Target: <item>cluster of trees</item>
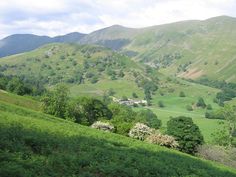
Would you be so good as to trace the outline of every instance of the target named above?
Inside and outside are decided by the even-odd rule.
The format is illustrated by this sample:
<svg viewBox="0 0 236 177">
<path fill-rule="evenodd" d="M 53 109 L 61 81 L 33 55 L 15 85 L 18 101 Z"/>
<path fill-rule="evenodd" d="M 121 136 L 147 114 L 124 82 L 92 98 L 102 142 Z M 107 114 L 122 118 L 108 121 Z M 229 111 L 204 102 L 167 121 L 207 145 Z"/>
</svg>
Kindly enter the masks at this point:
<svg viewBox="0 0 236 177">
<path fill-rule="evenodd" d="M 124 62 L 124 58 L 123 58 L 112 53 L 113 54 L 104 57 L 98 58 L 96 60 L 88 58 L 84 61 L 83 66 L 84 73 L 86 73 L 85 76 L 87 78 L 92 82 L 90 83 L 96 83 L 99 79 L 100 75 L 103 73 L 107 75 L 111 80 L 115 80 L 119 78 L 121 78 L 125 76 L 124 70 L 126 67 L 126 63 Z"/>
<path fill-rule="evenodd" d="M 0 74 L 0 89 L 20 95 L 31 95 L 33 96 L 42 95 L 46 90 L 42 84 L 42 83 L 39 82 L 32 78 L 33 79 L 26 79 L 25 77 L 21 76 L 22 77 L 14 76 L 7 76 Z"/>
<path fill-rule="evenodd" d="M 100 100 L 95 98 L 89 97 L 82 97 L 75 99 L 69 98 L 69 91 L 65 85 L 59 85 L 52 91 L 47 93 L 42 99 L 43 110 L 44 112 L 61 118 L 68 119 L 81 124 L 89 126 L 95 122 L 101 120 L 108 122 L 115 126 L 115 132 L 123 135 L 127 135 L 131 127 L 137 122 L 144 123 L 153 128 L 157 128 L 157 129 L 161 126 L 161 122 L 154 113 L 150 110 L 144 110 L 136 112 L 131 109 L 130 107 L 111 102 L 108 100 Z"/>
<path fill-rule="evenodd" d="M 212 80 L 207 79 L 209 78 L 203 78 L 201 79 L 196 81 L 192 81 L 194 82 L 202 84 L 208 86 L 220 89 L 222 90 L 221 92 L 217 93 L 216 98 L 215 97 L 214 102 L 218 103 L 220 106 L 224 106 L 224 102 L 232 100 L 232 98 L 236 97 L 236 84 L 234 83 L 228 83 L 224 81 Z"/>
<path fill-rule="evenodd" d="M 177 69 L 177 72 L 186 72 L 187 71 L 187 67 L 193 63 L 190 61 L 189 62 L 184 64 L 180 64 Z"/>
</svg>

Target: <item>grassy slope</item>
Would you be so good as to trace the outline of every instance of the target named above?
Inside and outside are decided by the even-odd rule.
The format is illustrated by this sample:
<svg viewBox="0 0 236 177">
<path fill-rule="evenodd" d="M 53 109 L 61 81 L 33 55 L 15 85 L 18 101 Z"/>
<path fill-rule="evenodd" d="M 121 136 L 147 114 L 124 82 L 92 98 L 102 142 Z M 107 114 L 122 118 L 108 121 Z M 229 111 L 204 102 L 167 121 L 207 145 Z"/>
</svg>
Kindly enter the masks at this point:
<svg viewBox="0 0 236 177">
<path fill-rule="evenodd" d="M 133 29 L 114 26 L 90 34 L 83 38 L 83 42 L 92 43 L 96 43 L 100 41 L 115 39 L 129 39 L 129 44 L 122 48 L 122 51 L 131 51 L 139 53 L 135 57 L 136 59 L 141 60 L 147 63 L 151 63 L 156 61 L 160 62 L 164 55 L 177 53 L 181 54 L 181 58 L 177 60 L 173 60 L 166 68 L 162 68 L 162 72 L 168 75 L 178 75 L 182 77 L 189 77 L 195 79 L 200 76 L 206 75 L 210 78 L 215 79 L 224 79 L 232 82 L 236 82 L 236 76 L 234 70 L 236 63 L 235 41 L 236 39 L 236 19 L 225 16 L 221 16 L 202 21 L 186 21 L 138 29 Z M 188 73 L 177 73 L 177 69 L 179 65 L 188 63 L 190 61 L 193 63 L 187 67 L 190 73 L 194 71 L 201 71 L 197 74 L 188 75 Z M 219 63 L 216 65 L 216 61 Z"/>
<path fill-rule="evenodd" d="M 40 103 L 37 101 L 33 100 L 30 98 L 20 96 L 6 92 L 7 91 L 0 90 L 0 101 L 2 102 L 6 102 L 12 104 L 18 105 L 24 107 L 34 110 L 38 111 L 39 109 L 40 111 Z"/>
<path fill-rule="evenodd" d="M 7 176 L 73 176 L 160 176 L 187 176 L 191 175 L 198 176 L 236 176 L 236 171 L 208 161 L 204 161 L 176 151 L 149 144 L 111 133 L 107 133 L 82 126 L 38 112 L 19 107 L 5 102 L 1 102 L 0 111 L 0 131 L 1 147 L 0 156 L 1 160 L 0 173 L 2 177 Z"/>
<path fill-rule="evenodd" d="M 76 84 L 70 84 L 71 90 L 73 96 L 80 94 L 84 94 L 85 95 L 93 93 L 100 96 L 104 94 L 104 92 L 111 88 L 115 88 L 116 94 L 120 97 L 124 95 L 131 97 L 132 92 L 136 92 L 143 98 L 143 91 L 135 84 L 133 76 L 131 72 L 133 70 L 142 72 L 143 68 L 128 58 L 122 55 L 115 53 L 110 50 L 101 47 L 91 46 L 72 45 L 66 44 L 51 44 L 42 47 L 31 52 L 26 53 L 19 55 L 15 55 L 8 57 L 2 58 L 0 61 L 0 65 L 4 66 L 7 65 L 7 70 L 4 71 L 4 74 L 22 75 L 39 77 L 39 79 L 49 80 L 48 86 L 55 84 L 57 82 L 64 82 L 70 78 L 74 78 L 77 76 L 76 72 L 83 72 L 85 78 L 85 74 L 83 70 L 83 65 L 84 61 L 88 60 L 92 61 L 96 61 L 102 58 L 112 56 L 114 61 L 123 63 L 124 67 L 123 71 L 125 75 L 125 78 L 119 78 L 116 80 L 111 80 L 109 76 L 106 73 L 106 71 L 102 72 L 97 72 L 97 66 L 91 68 L 86 71 L 91 72 L 95 72 L 95 75 L 99 75 L 99 82 L 95 84 L 91 84 L 88 79 L 84 80 L 85 84 L 80 85 Z M 94 53 L 90 54 L 89 59 L 83 51 L 88 50 L 99 50 Z M 53 53 L 49 58 L 45 58 L 45 53 Z M 118 72 L 119 68 L 117 65 L 114 71 Z M 61 59 L 61 55 L 65 57 L 65 59 Z M 132 90 L 128 88 L 132 88 Z"/>
</svg>

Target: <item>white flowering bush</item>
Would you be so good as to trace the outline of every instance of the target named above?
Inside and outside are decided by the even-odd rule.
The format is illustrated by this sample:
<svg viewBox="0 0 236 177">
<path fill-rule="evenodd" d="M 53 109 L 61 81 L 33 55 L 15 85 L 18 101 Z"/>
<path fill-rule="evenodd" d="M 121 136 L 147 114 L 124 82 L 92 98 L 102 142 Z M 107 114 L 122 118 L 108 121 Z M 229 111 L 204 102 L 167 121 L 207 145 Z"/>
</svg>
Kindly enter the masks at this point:
<svg viewBox="0 0 236 177">
<path fill-rule="evenodd" d="M 150 135 L 146 138 L 146 141 L 153 144 L 157 144 L 163 146 L 171 148 L 177 148 L 179 145 L 177 141 L 176 141 L 174 137 L 168 135 L 164 135 L 159 133 L 155 133 Z"/>
<path fill-rule="evenodd" d="M 142 123 L 136 123 L 134 127 L 129 131 L 129 136 L 136 139 L 143 140 L 149 135 L 151 135 L 154 131 L 155 130 Z"/>
<path fill-rule="evenodd" d="M 103 122 L 99 121 L 96 122 L 91 125 L 92 129 L 93 128 L 101 130 L 108 132 L 113 132 L 115 130 L 114 126 L 108 123 Z"/>
</svg>

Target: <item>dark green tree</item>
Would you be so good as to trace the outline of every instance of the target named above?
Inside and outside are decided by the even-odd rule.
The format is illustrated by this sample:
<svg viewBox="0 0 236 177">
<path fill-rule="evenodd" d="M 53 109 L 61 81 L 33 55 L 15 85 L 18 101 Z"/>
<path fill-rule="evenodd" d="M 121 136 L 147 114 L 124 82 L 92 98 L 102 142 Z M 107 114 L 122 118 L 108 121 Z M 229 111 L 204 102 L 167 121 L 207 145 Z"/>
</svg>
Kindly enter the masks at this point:
<svg viewBox="0 0 236 177">
<path fill-rule="evenodd" d="M 206 105 L 204 100 L 201 96 L 198 100 L 196 105 L 199 107 L 205 108 L 206 106 Z"/>
<path fill-rule="evenodd" d="M 186 96 L 184 92 L 182 90 L 179 94 L 180 97 L 185 97 Z"/>
<path fill-rule="evenodd" d="M 77 120 L 77 122 L 85 125 L 90 125 L 96 121 L 102 119 L 111 119 L 112 117 L 112 113 L 104 103 L 100 100 L 93 98 L 86 97 L 82 97 L 77 100 L 78 103 L 77 104 L 79 107 L 81 115 L 81 119 L 79 120 Z"/>
<path fill-rule="evenodd" d="M 167 134 L 168 134 L 175 137 L 179 144 L 179 147 L 180 151 L 187 152 L 185 153 L 193 154 L 197 151 L 197 147 L 200 145 L 202 145 L 204 141 L 201 133 L 198 126 L 197 125 L 193 123 L 192 119 L 188 117 L 181 116 L 179 117 L 173 118 L 168 121 L 167 124 Z"/>
<path fill-rule="evenodd" d="M 138 96 L 134 91 L 132 94 L 133 99 L 134 98 L 138 98 Z"/>
<path fill-rule="evenodd" d="M 158 100 L 158 106 L 161 108 L 165 107 L 164 103 L 162 103 L 164 102 L 160 100 L 159 102 Z"/>
</svg>

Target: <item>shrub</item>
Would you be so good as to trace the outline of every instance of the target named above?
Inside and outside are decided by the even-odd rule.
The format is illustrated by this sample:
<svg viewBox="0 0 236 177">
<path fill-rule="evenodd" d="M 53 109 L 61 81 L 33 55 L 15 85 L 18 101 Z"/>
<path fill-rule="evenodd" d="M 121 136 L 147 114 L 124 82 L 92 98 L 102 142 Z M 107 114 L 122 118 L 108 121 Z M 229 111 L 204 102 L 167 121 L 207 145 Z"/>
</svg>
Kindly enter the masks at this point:
<svg viewBox="0 0 236 177">
<path fill-rule="evenodd" d="M 122 96 L 121 100 L 124 101 L 128 101 L 128 100 L 127 96 Z"/>
<path fill-rule="evenodd" d="M 129 131 L 129 136 L 136 139 L 143 140 L 149 135 L 151 135 L 154 131 L 154 129 L 152 129 L 146 125 L 142 123 L 136 123 L 134 127 Z"/>
<path fill-rule="evenodd" d="M 138 96 L 134 91 L 132 94 L 133 99 L 134 98 L 138 98 Z"/>
<path fill-rule="evenodd" d="M 224 119 L 224 116 L 218 111 L 207 111 L 205 114 L 205 118 L 212 119 Z"/>
<path fill-rule="evenodd" d="M 178 143 L 173 136 L 165 135 L 163 135 L 159 133 L 154 133 L 156 134 L 152 134 L 146 138 L 146 141 L 153 144 L 157 144 L 163 146 L 171 148 L 176 148 L 180 145 Z"/>
<path fill-rule="evenodd" d="M 167 134 L 171 135 L 171 136 L 175 137 L 179 144 L 179 149 L 184 152 L 188 153 L 193 154 L 197 151 L 197 147 L 202 144 L 203 144 L 203 137 L 200 131 L 198 126 L 194 124 L 191 118 L 187 117 L 180 116 L 180 117 L 170 119 L 167 123 Z"/>
<path fill-rule="evenodd" d="M 90 80 L 91 83 L 93 84 L 97 83 L 99 79 L 98 78 L 97 76 L 93 76 Z"/>
<path fill-rule="evenodd" d="M 185 97 L 186 96 L 184 92 L 182 90 L 179 95 L 181 97 Z"/>
<path fill-rule="evenodd" d="M 115 95 L 116 92 L 115 92 L 113 88 L 110 88 L 108 91 L 108 95 L 111 96 Z"/>
<path fill-rule="evenodd" d="M 206 106 L 204 99 L 201 97 L 198 99 L 197 105 L 196 103 L 197 107 L 200 107 L 205 108 Z"/>
<path fill-rule="evenodd" d="M 114 126 L 108 123 L 103 122 L 99 121 L 96 122 L 91 125 L 92 129 L 93 128 L 101 130 L 108 132 L 113 132 L 114 130 Z"/>
<path fill-rule="evenodd" d="M 164 101 L 158 101 L 158 106 L 162 108 L 165 107 L 164 103 L 162 102 Z"/>
<path fill-rule="evenodd" d="M 186 108 L 188 111 L 193 111 L 193 109 L 191 105 L 187 105 Z"/>
<path fill-rule="evenodd" d="M 236 159 L 233 157 L 236 157 L 236 148 L 226 148 L 222 146 L 210 145 L 203 145 L 198 147 L 198 151 L 197 155 L 207 160 L 215 161 L 231 167 L 236 168 Z"/>
<path fill-rule="evenodd" d="M 206 110 L 212 110 L 212 108 L 211 104 L 208 104 L 206 108 L 208 109 Z"/>
</svg>

